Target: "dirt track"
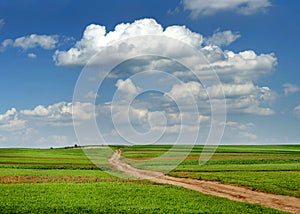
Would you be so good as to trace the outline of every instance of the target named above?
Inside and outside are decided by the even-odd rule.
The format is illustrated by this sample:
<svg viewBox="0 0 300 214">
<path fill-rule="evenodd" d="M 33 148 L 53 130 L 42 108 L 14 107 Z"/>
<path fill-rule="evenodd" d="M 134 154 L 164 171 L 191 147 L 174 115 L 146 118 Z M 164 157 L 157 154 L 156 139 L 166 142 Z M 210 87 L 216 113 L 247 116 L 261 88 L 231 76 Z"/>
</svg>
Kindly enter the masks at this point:
<svg viewBox="0 0 300 214">
<path fill-rule="evenodd" d="M 300 198 L 270 194 L 261 192 L 253 191 L 246 188 L 215 182 L 198 180 L 186 178 L 177 178 L 169 176 L 164 175 L 163 173 L 154 171 L 137 169 L 125 163 L 120 160 L 121 153 L 120 150 L 116 150 L 116 151 L 109 160 L 111 164 L 113 164 L 114 168 L 127 174 L 135 177 L 143 179 L 147 179 L 158 183 L 169 184 L 182 187 L 200 192 L 206 194 L 208 194 L 226 198 L 237 201 L 258 204 L 265 206 L 270 207 L 281 210 L 300 214 Z"/>
</svg>

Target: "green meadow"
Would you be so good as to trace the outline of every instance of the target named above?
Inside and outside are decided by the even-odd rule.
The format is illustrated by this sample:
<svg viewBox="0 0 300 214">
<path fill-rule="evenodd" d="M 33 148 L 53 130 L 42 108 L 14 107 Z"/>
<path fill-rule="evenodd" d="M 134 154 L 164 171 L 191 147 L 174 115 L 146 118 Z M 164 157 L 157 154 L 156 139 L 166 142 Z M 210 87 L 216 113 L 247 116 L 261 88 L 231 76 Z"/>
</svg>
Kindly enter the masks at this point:
<svg viewBox="0 0 300 214">
<path fill-rule="evenodd" d="M 153 182 L 135 179 L 113 171 L 110 167 L 108 160 L 115 149 L 120 147 L 105 147 L 101 148 L 20 149 L 0 149 L 0 213 L 147 213 L 281 213 L 281 211 L 257 205 L 232 201 L 224 198 L 208 195 L 174 186 L 158 184 Z M 299 190 L 299 168 L 300 147 L 258 147 L 226 147 L 218 147 L 215 155 L 221 157 L 212 159 L 202 166 L 198 166 L 198 158 L 203 147 L 195 147 L 181 163 L 167 174 L 174 176 L 216 181 L 249 187 L 256 190 L 300 197 Z M 186 148 L 182 147 L 174 148 L 169 154 L 170 159 L 158 160 L 152 159 L 163 155 L 172 148 L 168 146 L 136 146 L 128 147 L 120 146 L 124 161 L 141 168 L 162 169 L 178 156 L 186 154 Z M 245 154 L 254 156 L 252 158 L 244 158 Z M 274 158 L 270 156 L 282 156 L 282 158 Z M 258 159 L 257 156 L 264 156 Z M 285 170 L 286 166 L 290 170 Z"/>
</svg>

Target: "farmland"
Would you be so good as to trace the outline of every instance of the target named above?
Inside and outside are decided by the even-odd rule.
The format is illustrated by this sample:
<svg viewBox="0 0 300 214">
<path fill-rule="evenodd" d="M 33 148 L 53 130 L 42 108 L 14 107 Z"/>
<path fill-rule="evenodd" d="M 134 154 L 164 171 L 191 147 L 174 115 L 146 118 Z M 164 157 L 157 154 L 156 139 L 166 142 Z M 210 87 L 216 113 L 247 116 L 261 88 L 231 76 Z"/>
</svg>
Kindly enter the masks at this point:
<svg viewBox="0 0 300 214">
<path fill-rule="evenodd" d="M 178 177 L 191 178 L 203 180 L 216 181 L 223 183 L 233 184 L 248 187 L 252 189 L 270 193 L 300 197 L 300 146 L 220 146 L 212 158 L 204 165 L 198 165 L 202 147 L 197 145 L 177 167 L 166 173 L 172 176 Z M 171 148 L 171 147 L 158 150 L 150 146 L 149 148 L 136 147 L 124 148 L 123 155 L 128 163 L 137 167 L 154 170 L 162 170 L 169 169 L 169 165 L 174 161 L 182 159 L 181 155 L 183 148 L 178 147 L 172 150 L 168 157 L 158 158 Z"/>
<path fill-rule="evenodd" d="M 0 149 L 0 213 L 7 213 L 102 213 L 172 213 L 176 212 L 185 213 L 281 213 L 273 209 L 251 204 L 237 202 L 169 185 L 160 184 L 144 180 L 137 180 L 132 177 L 124 176 L 112 170 L 108 160 L 114 149 L 105 148 L 97 149 L 63 148 L 61 149 Z M 213 158 L 205 165 L 199 166 L 197 161 L 202 148 L 197 146 L 191 151 L 186 159 L 174 169 L 168 173 L 172 176 L 211 180 L 248 186 L 254 189 L 299 197 L 299 169 L 298 154 L 300 157 L 299 147 L 277 147 L 270 151 L 266 148 L 240 148 L 242 152 L 236 147 L 220 147 L 215 155 L 223 158 Z M 122 147 L 123 160 L 141 168 L 162 169 L 169 163 L 171 159 L 175 160 L 185 148 L 178 148 L 174 153 L 170 153 L 170 160 L 152 160 L 152 157 L 158 157 L 171 148 L 167 146 L 137 146 L 135 147 Z M 251 167 L 264 166 L 268 169 L 251 170 Z M 284 170 L 284 166 L 288 166 L 294 170 Z M 254 158 L 243 158 L 246 153 Z M 272 156 L 282 156 L 282 160 Z M 256 156 L 263 156 L 260 161 Z M 224 156 L 231 156 L 225 159 Z M 282 182 L 281 186 L 277 185 Z"/>
</svg>

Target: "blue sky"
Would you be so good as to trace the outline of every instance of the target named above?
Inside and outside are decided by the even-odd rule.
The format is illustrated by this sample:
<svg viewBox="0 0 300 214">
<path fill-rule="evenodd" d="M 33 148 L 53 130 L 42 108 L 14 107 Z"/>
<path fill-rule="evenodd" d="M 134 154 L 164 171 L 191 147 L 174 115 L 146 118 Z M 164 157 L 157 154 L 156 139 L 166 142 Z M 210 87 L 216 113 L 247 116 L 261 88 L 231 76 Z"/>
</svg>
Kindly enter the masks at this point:
<svg viewBox="0 0 300 214">
<path fill-rule="evenodd" d="M 153 127 L 161 132 L 161 113 L 165 114 L 166 122 L 166 135 L 160 142 L 171 142 L 175 140 L 178 133 L 178 109 L 173 101 L 165 98 L 169 96 L 178 97 L 176 101 L 189 104 L 189 99 L 181 100 L 187 87 L 197 99 L 198 107 L 203 104 L 202 89 L 211 94 L 218 93 L 217 89 L 212 85 L 205 89 L 194 79 L 188 76 L 188 72 L 172 61 L 161 58 L 137 58 L 119 66 L 119 70 L 113 78 L 108 78 L 98 91 L 98 95 L 93 97 L 93 91 L 89 94 L 91 98 L 97 98 L 95 103 L 82 100 L 76 104 L 72 102 L 75 85 L 85 65 L 93 55 L 120 40 L 153 33 L 181 40 L 201 52 L 208 60 L 220 78 L 227 102 L 227 114 L 226 127 L 221 143 L 248 144 L 300 143 L 300 106 L 299 41 L 300 28 L 298 22 L 300 5 L 299 1 L 257 0 L 223 1 L 222 5 L 215 0 L 173 1 L 140 1 L 136 0 L 124 1 L 117 0 L 104 1 L 0 1 L 0 69 L 1 73 L 0 86 L 0 147 L 43 147 L 98 143 L 97 139 L 77 139 L 72 122 L 72 106 L 78 123 L 86 125 L 76 127 L 85 130 L 86 135 L 93 136 L 86 126 L 91 119 L 95 108 L 96 119 L 106 142 L 124 142 L 115 129 L 107 110 L 114 107 L 110 103 L 115 92 L 119 90 L 125 101 L 127 95 L 137 96 L 130 114 L 133 125 L 136 129 L 146 133 L 149 128 L 149 118 L 154 121 Z M 146 74 L 134 81 L 132 75 L 142 71 L 146 67 L 151 70 L 153 62 L 157 63 L 155 68 L 176 76 L 178 70 L 184 81 L 181 86 L 174 81 L 168 87 L 162 74 L 152 78 Z M 205 141 L 212 120 L 210 113 L 202 108 L 198 113 L 201 121 L 199 142 Z M 141 94 L 145 85 L 154 85 L 159 88 L 158 78 L 166 91 Z M 115 118 L 122 122 L 122 117 L 118 111 L 124 112 L 119 97 Z M 182 124 L 189 136 L 195 124 Z M 127 132 L 126 123 L 119 123 L 120 132 Z M 193 119 L 193 112 L 187 108 L 182 112 Z M 126 24 L 120 31 L 114 28 L 122 23 Z M 214 101 L 219 102 L 218 94 L 214 94 Z M 101 36 L 101 27 L 105 27 L 106 31 Z M 82 55 L 74 56 L 75 50 Z M 107 34 L 114 31 L 115 37 Z M 185 142 L 194 140 L 185 137 Z M 200 74 L 206 71 L 199 69 Z M 172 53 L 164 57 L 171 57 Z"/>
</svg>

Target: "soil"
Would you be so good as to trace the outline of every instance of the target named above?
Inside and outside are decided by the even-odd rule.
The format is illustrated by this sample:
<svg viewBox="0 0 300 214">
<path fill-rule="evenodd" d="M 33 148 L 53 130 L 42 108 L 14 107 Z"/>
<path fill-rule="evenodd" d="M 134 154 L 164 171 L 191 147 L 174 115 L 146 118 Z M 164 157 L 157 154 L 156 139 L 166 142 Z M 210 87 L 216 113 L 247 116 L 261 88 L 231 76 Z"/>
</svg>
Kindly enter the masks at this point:
<svg viewBox="0 0 300 214">
<path fill-rule="evenodd" d="M 49 163 L 33 162 L 13 162 L 8 161 L 4 162 L 0 162 L 0 164 L 5 164 L 22 165 L 50 165 L 67 166 L 95 166 L 95 164 L 85 164 L 75 163 L 77 164 L 73 163 Z"/>
<path fill-rule="evenodd" d="M 129 175 L 142 179 L 146 179 L 155 182 L 165 184 L 169 184 L 182 187 L 203 193 L 217 196 L 226 198 L 237 201 L 250 203 L 257 204 L 281 210 L 300 214 L 300 198 L 288 196 L 277 195 L 273 194 L 254 191 L 244 187 L 237 186 L 208 181 L 199 180 L 187 178 L 177 178 L 165 175 L 161 172 L 146 170 L 138 169 L 120 160 L 121 154 L 121 150 L 116 150 L 110 159 L 110 162 L 116 170 L 121 171 Z"/>
<path fill-rule="evenodd" d="M 54 183 L 63 182 L 83 183 L 100 182 L 125 182 L 142 184 L 147 185 L 151 185 L 151 183 L 146 181 L 129 179 L 113 178 L 97 178 L 89 176 L 0 176 L 0 184 L 13 184 L 34 183 L 47 183 L 56 182 Z"/>
<path fill-rule="evenodd" d="M 16 158 L 16 159 L 20 158 L 18 159 L 39 159 L 54 160 L 89 160 L 86 158 L 59 158 L 47 157 L 31 156 L 0 156 L 0 158 L 12 159 Z"/>
<path fill-rule="evenodd" d="M 240 156 L 212 156 L 211 159 L 225 159 L 240 158 L 238 159 L 246 158 L 244 159 L 251 158 L 256 158 L 254 159 L 263 158 L 300 158 L 300 156 L 272 156 L 274 155 L 265 156 L 247 155 L 248 156 L 242 155 L 238 155 Z M 168 160 L 193 159 L 199 159 L 199 156 L 186 156 L 188 157 L 182 156 L 164 156 L 160 157 L 144 157 L 128 158 L 126 159 L 133 160 L 151 160 L 155 158 L 155 159 L 160 160 Z"/>
</svg>

